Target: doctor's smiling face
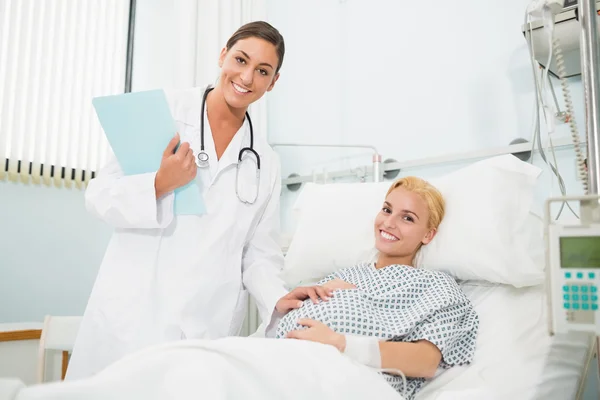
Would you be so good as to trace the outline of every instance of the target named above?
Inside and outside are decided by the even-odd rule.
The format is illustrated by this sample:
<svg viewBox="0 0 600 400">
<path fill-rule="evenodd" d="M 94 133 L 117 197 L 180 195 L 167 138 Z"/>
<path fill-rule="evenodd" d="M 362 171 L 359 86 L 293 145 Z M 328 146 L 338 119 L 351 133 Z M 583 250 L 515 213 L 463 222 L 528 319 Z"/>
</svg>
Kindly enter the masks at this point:
<svg viewBox="0 0 600 400">
<path fill-rule="evenodd" d="M 277 30 L 265 22 L 253 22 L 242 27 L 234 34 L 222 51 L 219 60 L 221 71 L 219 83 L 226 101 L 230 107 L 237 109 L 245 109 L 252 103 L 258 100 L 268 91 L 272 90 L 279 76 L 279 70 L 282 64 L 285 50 L 283 39 Z"/>
<path fill-rule="evenodd" d="M 421 246 L 430 243 L 433 239 L 444 214 L 444 201 L 439 191 L 422 179 L 414 177 L 405 177 L 394 183 L 390 188 L 380 211 L 376 216 L 374 225 L 376 247 L 379 252 L 386 260 L 386 264 L 392 264 L 413 265 L 414 257 Z"/>
</svg>

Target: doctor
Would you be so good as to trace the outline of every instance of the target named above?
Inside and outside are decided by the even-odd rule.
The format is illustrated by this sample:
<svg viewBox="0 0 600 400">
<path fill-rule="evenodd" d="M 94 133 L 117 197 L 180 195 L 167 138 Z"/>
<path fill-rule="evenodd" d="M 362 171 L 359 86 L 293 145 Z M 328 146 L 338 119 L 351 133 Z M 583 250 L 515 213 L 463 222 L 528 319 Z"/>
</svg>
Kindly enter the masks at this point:
<svg viewBox="0 0 600 400">
<path fill-rule="evenodd" d="M 90 376 L 127 354 L 153 344 L 189 338 L 211 339 L 239 334 L 245 315 L 248 292 L 256 299 L 262 321 L 297 307 L 308 297 L 325 299 L 331 294 L 321 287 L 298 288 L 288 294 L 278 275 L 284 263 L 278 239 L 279 227 L 280 169 L 278 157 L 262 137 L 254 133 L 247 108 L 275 86 L 284 57 L 284 40 L 277 30 L 265 22 L 254 22 L 243 26 L 229 39 L 219 58 L 220 74 L 217 86 L 191 89 L 175 94 L 168 100 L 179 132 L 166 147 L 158 172 L 125 177 L 114 159 L 90 182 L 85 195 L 87 209 L 115 228 L 90 297 L 76 341 L 66 379 L 76 379 Z M 173 215 L 174 190 L 192 181 L 196 180 L 202 191 L 207 210 L 205 215 Z"/>
</svg>

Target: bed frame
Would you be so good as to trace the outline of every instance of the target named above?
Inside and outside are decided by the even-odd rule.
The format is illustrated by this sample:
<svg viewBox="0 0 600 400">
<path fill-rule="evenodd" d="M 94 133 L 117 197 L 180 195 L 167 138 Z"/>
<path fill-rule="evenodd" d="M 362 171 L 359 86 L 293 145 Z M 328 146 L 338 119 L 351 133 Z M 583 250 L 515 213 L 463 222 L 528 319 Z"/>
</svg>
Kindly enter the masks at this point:
<svg viewBox="0 0 600 400">
<path fill-rule="evenodd" d="M 292 192 L 298 190 L 302 184 L 307 182 L 322 183 L 330 183 L 335 182 L 336 178 L 358 178 L 362 182 L 368 181 L 360 177 L 371 176 L 369 180 L 377 182 L 395 178 L 402 169 L 435 166 L 446 164 L 465 164 L 489 157 L 511 154 L 524 161 L 529 161 L 533 153 L 537 151 L 526 140 L 519 140 L 518 143 L 514 143 L 507 146 L 494 148 L 471 152 L 458 153 L 437 157 L 411 160 L 403 162 L 392 161 L 385 163 L 380 170 L 373 166 L 365 166 L 361 168 L 336 171 L 328 174 L 322 174 L 301 176 L 297 174 L 282 180 L 285 187 Z M 240 333 L 241 336 L 248 336 L 254 334 L 260 326 L 261 320 L 254 300 L 250 296 L 248 304 L 248 310 L 246 318 Z M 585 365 L 583 367 L 576 399 L 582 399 L 591 363 L 596 356 L 597 347 L 595 341 L 589 347 Z M 569 137 L 554 141 L 555 148 L 571 148 L 575 146 Z M 372 172 L 381 173 L 381 181 Z M 374 147 L 370 147 L 376 155 L 380 155 Z M 288 247 L 284 246 L 282 250 L 285 256 Z M 305 146 L 300 144 L 286 144 L 284 145 Z M 390 172 L 392 176 L 386 176 L 386 172 Z M 331 144 L 326 147 L 336 147 Z M 586 141 L 579 144 L 584 146 Z M 343 147 L 355 147 L 353 146 L 339 146 Z M 357 175 L 357 170 L 362 172 Z"/>
</svg>

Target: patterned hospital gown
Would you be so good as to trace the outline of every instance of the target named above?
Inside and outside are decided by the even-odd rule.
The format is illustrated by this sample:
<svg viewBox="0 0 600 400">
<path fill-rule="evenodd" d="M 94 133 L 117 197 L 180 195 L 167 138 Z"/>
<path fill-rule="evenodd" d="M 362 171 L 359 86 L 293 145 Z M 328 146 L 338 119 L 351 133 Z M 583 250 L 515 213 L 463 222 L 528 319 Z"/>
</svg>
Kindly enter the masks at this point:
<svg viewBox="0 0 600 400">
<path fill-rule="evenodd" d="M 276 337 L 283 338 L 290 331 L 304 328 L 296 323 L 300 318 L 308 318 L 322 322 L 338 333 L 378 337 L 384 340 L 393 341 L 412 342 L 424 339 L 436 345 L 442 354 L 441 368 L 469 364 L 473 360 L 479 323 L 479 319 L 470 302 L 453 278 L 443 273 L 401 265 L 393 265 L 377 270 L 372 263 L 363 263 L 337 272 L 320 281 L 319 285 L 338 278 L 355 285 L 358 289 L 338 290 L 329 301 L 315 304 L 309 299 L 304 302 L 303 307 L 292 311 L 282 318 L 277 327 Z M 407 378 L 406 397 L 411 400 L 426 382 L 424 378 Z M 398 392 L 403 393 L 403 383 L 401 377 L 385 373 L 384 377 Z"/>
</svg>

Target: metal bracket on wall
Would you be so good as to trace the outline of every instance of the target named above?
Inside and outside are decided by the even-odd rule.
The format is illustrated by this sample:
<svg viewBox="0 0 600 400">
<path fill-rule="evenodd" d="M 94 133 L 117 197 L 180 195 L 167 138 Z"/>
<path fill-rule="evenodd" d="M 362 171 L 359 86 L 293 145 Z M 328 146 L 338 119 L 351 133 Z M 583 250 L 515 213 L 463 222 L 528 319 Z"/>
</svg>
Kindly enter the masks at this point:
<svg viewBox="0 0 600 400">
<path fill-rule="evenodd" d="M 289 190 L 293 192 L 299 190 L 302 185 L 302 183 L 296 183 L 294 184 L 290 184 L 286 185 L 288 189 Z M 301 175 L 294 173 L 293 173 L 289 175 L 288 178 L 293 178 L 298 177 Z"/>
<path fill-rule="evenodd" d="M 388 170 L 384 171 L 383 175 L 384 179 L 394 179 L 398 176 L 401 171 L 401 169 L 395 169 L 393 170 Z M 398 161 L 394 159 L 387 159 L 382 162 L 385 164 L 395 163 Z"/>
<path fill-rule="evenodd" d="M 518 158 L 522 161 L 526 161 L 530 160 L 532 153 L 532 151 L 524 151 L 522 152 L 512 153 L 512 155 Z M 529 143 L 529 141 L 525 139 L 521 138 L 517 138 L 510 142 L 510 145 Z"/>
</svg>

